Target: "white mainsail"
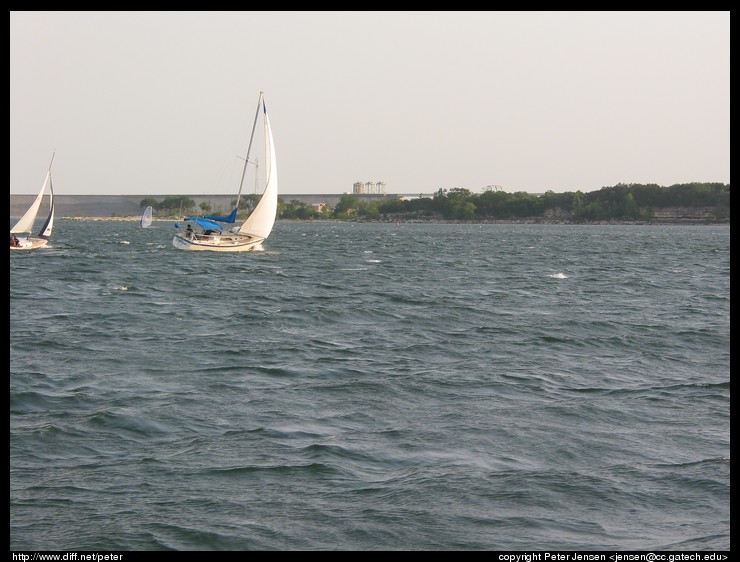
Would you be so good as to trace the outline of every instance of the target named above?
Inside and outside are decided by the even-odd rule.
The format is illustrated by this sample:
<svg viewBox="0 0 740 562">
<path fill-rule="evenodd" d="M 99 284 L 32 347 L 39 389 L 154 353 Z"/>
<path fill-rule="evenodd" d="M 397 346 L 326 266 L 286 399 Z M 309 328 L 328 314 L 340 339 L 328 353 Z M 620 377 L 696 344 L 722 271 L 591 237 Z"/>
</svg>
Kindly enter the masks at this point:
<svg viewBox="0 0 740 562">
<path fill-rule="evenodd" d="M 271 232 L 276 219 L 278 196 L 278 183 L 275 153 L 274 141 L 265 104 L 263 99 L 264 123 L 266 150 L 266 164 L 265 168 L 266 186 L 260 200 L 248 218 L 239 228 L 239 232 L 262 238 L 267 238 Z"/>
<path fill-rule="evenodd" d="M 48 185 L 49 191 L 49 213 L 46 220 L 37 236 L 45 241 L 42 243 L 34 244 L 34 246 L 44 245 L 51 235 L 54 221 L 54 202 L 51 175 L 51 169 L 55 153 L 53 153 L 47 170 L 47 174 L 40 190 L 32 204 L 26 212 L 10 230 L 10 234 L 23 234 L 27 233 L 30 238 L 43 198 Z"/>
<path fill-rule="evenodd" d="M 20 234 L 23 233 L 30 233 L 33 229 L 44 195 L 46 189 L 51 180 L 51 172 L 49 168 L 44 182 L 40 190 L 33 203 L 26 212 L 14 226 L 10 229 L 10 233 Z"/>
</svg>

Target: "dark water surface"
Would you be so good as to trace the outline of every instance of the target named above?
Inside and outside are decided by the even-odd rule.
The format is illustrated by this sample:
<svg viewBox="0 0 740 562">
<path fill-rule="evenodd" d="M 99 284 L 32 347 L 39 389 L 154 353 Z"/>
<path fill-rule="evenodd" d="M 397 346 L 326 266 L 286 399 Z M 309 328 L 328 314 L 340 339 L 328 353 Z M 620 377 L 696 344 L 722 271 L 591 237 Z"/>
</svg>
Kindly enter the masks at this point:
<svg viewBox="0 0 740 562">
<path fill-rule="evenodd" d="M 172 248 L 173 223 L 91 222 L 59 220 L 51 248 L 10 253 L 10 549 L 21 550 L 730 550 L 730 226 L 631 226 L 278 223 L 263 252 L 243 254 L 187 253 Z"/>
</svg>

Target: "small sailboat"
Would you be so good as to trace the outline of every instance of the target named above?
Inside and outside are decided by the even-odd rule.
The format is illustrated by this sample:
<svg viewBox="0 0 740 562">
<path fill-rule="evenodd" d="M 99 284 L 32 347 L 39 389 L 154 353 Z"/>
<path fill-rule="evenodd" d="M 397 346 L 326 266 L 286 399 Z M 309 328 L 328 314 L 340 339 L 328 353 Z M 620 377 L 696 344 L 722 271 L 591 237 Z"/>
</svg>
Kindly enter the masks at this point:
<svg viewBox="0 0 740 562">
<path fill-rule="evenodd" d="M 152 223 L 152 218 L 153 210 L 152 206 L 147 206 L 144 210 L 142 214 L 140 223 L 142 228 L 148 228 Z"/>
<path fill-rule="evenodd" d="M 29 208 L 26 212 L 10 230 L 10 248 L 13 250 L 27 250 L 42 247 L 47 245 L 51 236 L 54 224 L 54 199 L 51 174 L 51 168 L 55 154 L 53 154 L 50 162 L 44 182 L 38 194 Z M 48 198 L 49 206 L 48 214 L 37 235 L 33 236 L 32 234 L 42 203 L 47 187 L 49 192 Z"/>
<path fill-rule="evenodd" d="M 218 216 L 188 217 L 182 220 L 188 226 L 184 231 L 179 223 L 175 224 L 178 230 L 173 239 L 173 246 L 179 250 L 194 251 L 242 252 L 262 249 L 262 244 L 269 236 L 276 220 L 278 201 L 278 183 L 274 142 L 263 93 L 260 91 L 256 112 L 234 208 L 228 216 Z M 250 162 L 250 153 L 260 115 L 264 116 L 262 122 L 264 129 L 264 181 L 265 185 L 260 198 L 250 215 L 240 226 L 236 224 L 239 207 L 247 166 Z"/>
</svg>

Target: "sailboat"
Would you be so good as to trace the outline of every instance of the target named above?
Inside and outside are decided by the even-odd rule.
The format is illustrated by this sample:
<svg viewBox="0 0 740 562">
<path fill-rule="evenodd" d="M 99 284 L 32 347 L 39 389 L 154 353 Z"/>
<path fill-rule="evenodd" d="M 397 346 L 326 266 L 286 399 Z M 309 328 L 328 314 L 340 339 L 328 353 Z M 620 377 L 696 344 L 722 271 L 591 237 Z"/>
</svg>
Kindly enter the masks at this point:
<svg viewBox="0 0 740 562">
<path fill-rule="evenodd" d="M 278 182 L 274 142 L 263 93 L 260 91 L 256 112 L 235 204 L 229 216 L 218 216 L 188 217 L 183 220 L 187 227 L 184 231 L 180 223 L 176 223 L 177 232 L 173 238 L 173 246 L 179 250 L 194 251 L 242 252 L 263 249 L 262 243 L 269 237 L 276 219 L 278 202 Z M 264 129 L 264 180 L 265 186 L 258 202 L 248 218 L 240 225 L 236 224 L 239 205 L 247 167 L 250 162 L 250 152 L 261 113 L 263 117 L 262 122 Z"/>
<path fill-rule="evenodd" d="M 51 173 L 51 168 L 55 154 L 53 154 L 50 162 L 44 182 L 32 204 L 26 212 L 10 230 L 10 248 L 13 250 L 27 250 L 42 247 L 47 245 L 50 239 L 52 233 L 54 222 L 54 200 Z M 47 187 L 49 191 L 48 199 L 49 205 L 49 209 L 47 217 L 37 235 L 33 236 L 32 234 L 38 214 L 40 210 Z"/>
<path fill-rule="evenodd" d="M 152 223 L 152 218 L 153 210 L 152 206 L 147 206 L 144 210 L 142 214 L 140 223 L 142 228 L 148 228 Z"/>
</svg>

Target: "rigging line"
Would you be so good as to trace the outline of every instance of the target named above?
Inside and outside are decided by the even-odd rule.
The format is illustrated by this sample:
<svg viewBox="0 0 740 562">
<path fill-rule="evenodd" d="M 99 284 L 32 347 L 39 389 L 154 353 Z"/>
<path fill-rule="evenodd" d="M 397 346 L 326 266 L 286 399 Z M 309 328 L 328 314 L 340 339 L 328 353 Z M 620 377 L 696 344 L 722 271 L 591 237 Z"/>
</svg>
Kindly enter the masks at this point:
<svg viewBox="0 0 740 562">
<path fill-rule="evenodd" d="M 253 125 L 250 137 L 249 143 L 245 160 L 236 201 L 236 207 L 238 211 L 238 209 L 243 185 L 250 154 L 251 148 L 260 111 L 260 106 L 263 105 L 263 92 L 261 91 L 259 95 L 258 102 Z"/>
</svg>

